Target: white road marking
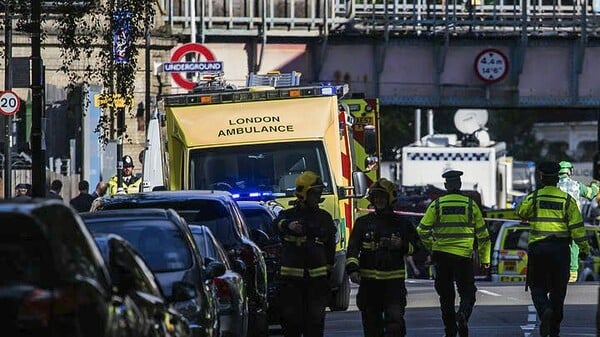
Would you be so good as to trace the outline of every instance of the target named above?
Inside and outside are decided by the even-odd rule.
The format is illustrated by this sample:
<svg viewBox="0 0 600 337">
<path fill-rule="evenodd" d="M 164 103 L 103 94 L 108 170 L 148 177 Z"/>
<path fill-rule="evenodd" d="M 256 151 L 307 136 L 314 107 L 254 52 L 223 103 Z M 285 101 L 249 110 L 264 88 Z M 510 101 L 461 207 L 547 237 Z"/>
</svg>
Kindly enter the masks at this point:
<svg viewBox="0 0 600 337">
<path fill-rule="evenodd" d="M 484 290 L 477 290 L 480 292 L 487 295 L 498 297 L 502 296 L 501 294 L 495 293 L 490 291 Z"/>
<path fill-rule="evenodd" d="M 523 332 L 524 336 L 525 337 L 529 337 L 533 336 L 533 331 L 535 330 L 537 321 L 537 314 L 534 306 L 529 304 L 528 309 L 528 319 L 527 319 L 529 324 L 520 326 Z"/>
</svg>

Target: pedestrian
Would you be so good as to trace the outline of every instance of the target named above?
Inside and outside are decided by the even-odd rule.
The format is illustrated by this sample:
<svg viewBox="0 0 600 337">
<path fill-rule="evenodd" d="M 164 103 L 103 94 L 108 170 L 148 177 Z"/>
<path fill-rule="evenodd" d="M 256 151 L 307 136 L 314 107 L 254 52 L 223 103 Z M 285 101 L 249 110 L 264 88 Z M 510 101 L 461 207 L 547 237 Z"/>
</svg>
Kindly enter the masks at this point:
<svg viewBox="0 0 600 337">
<path fill-rule="evenodd" d="M 122 192 L 128 194 L 140 192 L 140 188 L 142 180 L 140 177 L 133 175 L 134 163 L 132 157 L 128 155 L 122 156 L 122 182 L 121 186 L 118 186 L 118 179 L 117 175 L 111 177 L 108 183 L 108 195 L 114 195 Z"/>
<path fill-rule="evenodd" d="M 579 211 L 581 211 L 581 206 L 580 199 L 584 198 L 588 200 L 593 200 L 598 195 L 600 184 L 598 181 L 594 180 L 588 186 L 572 178 L 573 172 L 573 165 L 567 161 L 560 161 L 559 180 L 557 185 L 562 191 L 567 193 L 573 197 L 577 204 Z M 570 247 L 570 275 L 569 282 L 576 282 L 578 277 L 579 261 L 579 246 L 571 240 Z"/>
<path fill-rule="evenodd" d="M 96 186 L 94 192 L 92 192 L 91 196 L 95 199 L 99 197 L 103 197 L 107 193 L 108 185 L 109 184 L 104 181 L 99 181 Z"/>
<path fill-rule="evenodd" d="M 446 337 L 453 337 L 457 335 L 464 337 L 468 337 L 468 321 L 471 315 L 476 299 L 476 287 L 474 282 L 473 259 L 475 243 L 478 247 L 479 261 L 483 270 L 488 269 L 491 257 L 491 244 L 489 235 L 479 207 L 473 199 L 461 193 L 460 189 L 462 185 L 461 178 L 463 172 L 455 170 L 450 170 L 441 175 L 445 180 L 445 186 L 447 193 L 439 197 L 430 203 L 417 229 L 424 246 L 432 252 L 432 260 L 436 275 L 434 283 L 436 291 L 439 296 L 442 319 L 444 324 Z M 458 311 L 455 312 L 455 283 L 460 299 Z"/>
<path fill-rule="evenodd" d="M 90 211 L 91 204 L 95 198 L 89 194 L 89 183 L 85 180 L 81 180 L 78 185 L 79 195 L 75 197 L 70 200 L 70 205 L 79 212 L 86 212 Z"/>
<path fill-rule="evenodd" d="M 406 295 L 405 278 L 406 273 L 404 259 L 407 254 L 413 254 L 418 246 L 418 235 L 408 216 L 395 214 L 392 207 L 396 200 L 397 193 L 395 185 L 385 178 L 381 178 L 372 184 L 369 190 L 368 199 L 375 210 L 358 218 L 350 235 L 347 252 L 346 269 L 352 282 L 359 284 L 359 288 L 356 301 L 358 308 L 361 312 L 364 336 L 368 337 L 393 336 L 402 337 L 406 336 L 406 327 L 404 316 L 407 303 Z"/>
<path fill-rule="evenodd" d="M 51 182 L 50 188 L 48 192 L 46 197 L 52 199 L 56 199 L 63 200 L 62 196 L 60 194 L 61 190 L 63 186 L 62 182 L 60 180 L 56 179 Z"/>
<path fill-rule="evenodd" d="M 297 199 L 293 207 L 280 212 L 273 224 L 275 232 L 282 238 L 282 249 L 280 261 L 280 287 L 278 297 L 281 309 L 281 325 L 285 337 L 322 337 L 324 332 L 325 309 L 331 297 L 331 289 L 329 279 L 335 256 L 335 239 L 336 227 L 330 214 L 319 207 L 324 186 L 322 180 L 315 172 L 305 171 L 296 178 L 295 195 Z"/>
<path fill-rule="evenodd" d="M 16 185 L 15 190 L 15 195 L 12 200 L 20 202 L 33 200 L 30 194 L 31 185 L 24 183 L 20 183 Z"/>
<path fill-rule="evenodd" d="M 569 278 L 570 252 L 569 245 L 572 240 L 579 246 L 581 258 L 587 257 L 590 251 L 581 214 L 573 197 L 556 186 L 559 181 L 559 175 L 560 165 L 555 162 L 544 162 L 537 166 L 542 187 L 529 194 L 516 209 L 516 214 L 524 221 L 528 221 L 530 228 L 530 233 L 528 241 L 528 262 L 526 288 L 531 288 L 531 295 L 533 303 L 540 318 L 540 337 L 554 337 L 559 336 L 560 324 L 563 318 L 563 306 Z"/>
</svg>

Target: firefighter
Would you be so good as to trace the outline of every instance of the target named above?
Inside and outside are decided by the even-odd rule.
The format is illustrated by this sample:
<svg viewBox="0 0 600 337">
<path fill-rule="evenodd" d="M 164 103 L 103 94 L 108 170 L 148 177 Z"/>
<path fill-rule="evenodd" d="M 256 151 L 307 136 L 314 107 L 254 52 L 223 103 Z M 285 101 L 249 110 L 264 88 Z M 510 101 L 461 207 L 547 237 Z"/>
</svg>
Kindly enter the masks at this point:
<svg viewBox="0 0 600 337">
<path fill-rule="evenodd" d="M 282 247 L 279 276 L 281 282 L 278 297 L 281 310 L 281 323 L 284 336 L 289 337 L 296 337 L 301 336 L 310 337 L 323 336 L 324 330 L 325 309 L 331 297 L 329 277 L 334 261 L 336 228 L 330 214 L 326 211 L 319 208 L 324 185 L 321 179 L 315 172 L 306 171 L 297 177 L 295 195 L 297 199 L 294 207 L 281 211 L 279 215 L 274 221 L 274 226 L 276 231 L 282 239 Z"/>
<path fill-rule="evenodd" d="M 576 202 L 579 210 L 581 211 L 580 197 L 588 200 L 592 200 L 598 195 L 599 189 L 599 181 L 593 180 L 589 186 L 572 179 L 573 171 L 573 165 L 567 161 L 562 161 L 558 164 L 560 165 L 558 187 L 563 191 L 572 196 Z M 579 264 L 579 247 L 573 242 L 570 243 L 570 275 L 569 282 L 577 282 Z"/>
<path fill-rule="evenodd" d="M 445 180 L 446 193 L 430 203 L 417 229 L 419 235 L 425 247 L 432 251 L 432 261 L 434 265 L 436 276 L 434 285 L 440 299 L 440 304 L 446 337 L 454 337 L 457 333 L 461 337 L 468 337 L 468 321 L 471 315 L 476 299 L 476 287 L 474 281 L 473 262 L 474 244 L 478 245 L 479 262 L 484 270 L 489 268 L 491 249 L 490 237 L 484 222 L 480 208 L 474 200 L 460 192 L 462 183 L 460 177 L 464 172 L 453 170 L 449 170 L 442 175 Z M 460 304 L 457 312 L 455 312 L 455 282 L 460 298 Z"/>
<path fill-rule="evenodd" d="M 394 213 L 392 207 L 396 199 L 396 189 L 394 184 L 389 180 L 382 178 L 373 183 L 369 190 L 368 198 L 375 211 L 357 219 L 349 240 L 347 255 L 346 270 L 352 282 L 360 284 L 357 296 L 357 306 L 361 312 L 364 334 L 367 337 L 394 336 L 402 337 L 406 336 L 406 330 L 404 318 L 406 304 L 405 269 L 404 258 L 406 254 L 412 254 L 417 246 L 418 236 L 408 217 Z"/>
<path fill-rule="evenodd" d="M 134 165 L 132 157 L 128 155 L 122 156 L 122 186 L 118 188 L 118 179 L 116 175 L 110 178 L 108 185 L 108 195 L 114 195 L 122 192 L 128 194 L 140 192 L 140 190 L 142 179 L 134 175 L 133 176 L 133 171 Z"/>
<path fill-rule="evenodd" d="M 563 306 L 569 278 L 570 252 L 569 245 L 572 240 L 580 247 L 580 257 L 585 258 L 589 253 L 589 247 L 581 214 L 573 197 L 556 186 L 559 180 L 560 165 L 555 162 L 543 162 L 538 167 L 542 188 L 530 193 L 516 209 L 517 215 L 523 220 L 528 222 L 530 226 L 530 233 L 528 241 L 528 272 L 526 285 L 531 289 L 531 295 L 533 303 L 540 318 L 540 337 L 559 336 L 560 324 L 563 318 Z"/>
</svg>

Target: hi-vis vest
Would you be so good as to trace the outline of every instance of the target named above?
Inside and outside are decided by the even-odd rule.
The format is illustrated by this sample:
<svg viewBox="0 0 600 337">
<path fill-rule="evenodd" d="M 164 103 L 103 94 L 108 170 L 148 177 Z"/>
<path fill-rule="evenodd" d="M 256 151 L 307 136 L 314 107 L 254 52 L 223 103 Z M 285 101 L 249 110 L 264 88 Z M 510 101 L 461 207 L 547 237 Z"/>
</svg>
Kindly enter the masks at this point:
<svg viewBox="0 0 600 337">
<path fill-rule="evenodd" d="M 489 234 L 478 205 L 469 197 L 458 193 L 449 193 L 438 198 L 429 205 L 417 229 L 423 243 L 430 251 L 440 251 L 464 257 L 471 257 L 473 252 L 474 244 L 477 238 L 479 259 L 479 263 L 490 263 L 491 256 L 491 244 Z"/>
<path fill-rule="evenodd" d="M 123 191 L 128 194 L 136 193 L 140 192 L 140 190 L 142 179 L 139 177 L 131 176 L 129 183 L 130 184 L 126 184 L 123 178 L 122 185 Z M 108 191 L 107 191 L 109 195 L 113 195 L 117 193 L 118 189 L 117 184 L 117 176 L 112 176 L 108 183 Z"/>
<path fill-rule="evenodd" d="M 546 186 L 529 194 L 517 208 L 516 212 L 519 217 L 529 222 L 530 227 L 529 244 L 549 238 L 554 237 L 554 238 L 573 239 L 580 247 L 584 251 L 589 251 L 589 247 L 581 214 L 573 197 L 554 186 Z"/>
</svg>

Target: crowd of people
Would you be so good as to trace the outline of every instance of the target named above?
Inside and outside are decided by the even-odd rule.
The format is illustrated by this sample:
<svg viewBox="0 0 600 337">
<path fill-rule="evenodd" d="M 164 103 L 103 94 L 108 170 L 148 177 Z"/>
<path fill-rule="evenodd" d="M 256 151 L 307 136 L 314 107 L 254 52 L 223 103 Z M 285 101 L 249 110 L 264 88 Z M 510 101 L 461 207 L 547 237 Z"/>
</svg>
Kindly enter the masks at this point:
<svg viewBox="0 0 600 337">
<path fill-rule="evenodd" d="M 406 274 L 429 279 L 435 273 L 434 289 L 438 293 L 445 337 L 468 337 L 469 321 L 475 305 L 477 291 L 473 269 L 474 255 L 484 271 L 490 267 L 491 239 L 479 205 L 471 196 L 461 192 L 461 171 L 451 170 L 443 174 L 446 192 L 431 202 L 416 227 L 410 217 L 394 212 L 398 191 L 394 183 L 384 178 L 375 181 L 369 188 L 367 197 L 371 205 L 371 212 L 358 218 L 350 235 L 346 255 L 346 272 L 351 282 L 359 285 L 356 302 L 361 313 L 364 336 L 406 336 L 405 311 L 407 304 Z M 567 286 L 573 274 L 572 262 L 587 256 L 590 252 L 579 204 L 579 197 L 590 199 L 597 197 L 600 183 L 594 182 L 588 186 L 571 179 L 573 166 L 567 162 L 543 162 L 537 167 L 541 185 L 517 206 L 516 213 L 521 220 L 529 223 L 527 287 L 531 289 L 532 302 L 541 320 L 540 333 L 541 337 L 554 337 L 559 335 Z M 323 336 L 325 311 L 331 297 L 331 274 L 334 262 L 336 241 L 336 226 L 331 215 L 320 207 L 324 184 L 315 172 L 305 171 L 295 180 L 296 201 L 291 208 L 281 211 L 272 226 L 282 240 L 279 298 L 281 305 L 281 323 L 285 337 Z M 133 160 L 126 155 L 123 159 L 123 176 L 120 187 L 115 176 L 107 182 L 99 181 L 93 193 L 89 193 L 89 182 L 83 180 L 78 183 L 79 194 L 70 200 L 71 207 L 80 212 L 89 211 L 95 199 L 110 194 L 138 191 L 141 179 L 132 176 Z M 21 183 L 16 185 L 15 200 L 31 200 L 31 186 Z M 46 197 L 61 199 L 61 180 L 53 180 Z M 459 296 L 459 307 L 455 308 L 456 288 Z"/>
</svg>

